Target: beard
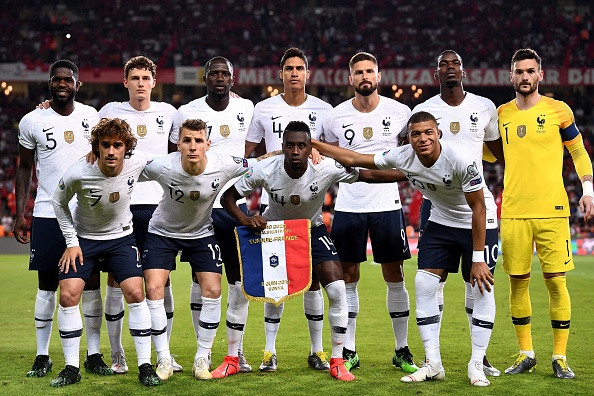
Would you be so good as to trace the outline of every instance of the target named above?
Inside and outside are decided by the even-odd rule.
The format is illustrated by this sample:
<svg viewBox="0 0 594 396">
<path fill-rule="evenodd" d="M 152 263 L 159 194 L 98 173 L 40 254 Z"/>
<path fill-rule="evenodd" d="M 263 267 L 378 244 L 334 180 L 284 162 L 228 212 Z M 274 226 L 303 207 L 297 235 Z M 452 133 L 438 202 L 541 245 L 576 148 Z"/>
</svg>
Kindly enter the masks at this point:
<svg viewBox="0 0 594 396">
<path fill-rule="evenodd" d="M 529 88 L 528 89 L 525 87 L 518 84 L 514 83 L 514 90 L 519 94 L 523 96 L 527 96 L 531 94 L 536 91 L 538 87 L 538 83 L 531 83 Z"/>
<path fill-rule="evenodd" d="M 64 97 L 60 97 L 56 91 L 51 91 L 52 101 L 57 104 L 63 106 L 73 102 L 75 97 L 75 92 L 73 91 L 68 94 L 64 99 Z"/>
<path fill-rule="evenodd" d="M 363 87 L 361 87 L 361 85 L 354 87 L 355 92 L 361 95 L 366 97 L 370 95 L 377 90 L 378 85 L 371 82 L 371 86 L 367 85 Z"/>
</svg>

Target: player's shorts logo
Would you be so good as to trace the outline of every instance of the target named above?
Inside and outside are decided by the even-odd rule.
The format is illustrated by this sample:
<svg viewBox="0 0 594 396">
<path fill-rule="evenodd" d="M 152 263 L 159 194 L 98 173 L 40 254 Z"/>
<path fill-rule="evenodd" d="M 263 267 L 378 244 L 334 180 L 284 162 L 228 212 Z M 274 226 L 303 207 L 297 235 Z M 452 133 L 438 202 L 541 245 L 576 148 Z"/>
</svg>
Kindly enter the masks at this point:
<svg viewBox="0 0 594 396">
<path fill-rule="evenodd" d="M 119 199 L 120 197 L 119 192 L 111 192 L 109 196 L 109 202 L 114 203 L 116 203 Z"/>
<path fill-rule="evenodd" d="M 227 138 L 230 134 L 230 127 L 227 125 L 221 125 L 220 128 L 220 134 L 225 138 Z"/>
<path fill-rule="evenodd" d="M 138 125 L 137 128 L 137 135 L 140 137 L 145 137 L 147 134 L 147 129 L 145 125 Z"/>
<path fill-rule="evenodd" d="M 450 132 L 455 135 L 456 134 L 459 132 L 460 132 L 460 123 L 458 122 L 450 122 Z"/>
<path fill-rule="evenodd" d="M 200 191 L 190 191 L 190 199 L 194 201 L 197 201 L 200 197 Z"/>
<path fill-rule="evenodd" d="M 74 132 L 72 131 L 64 131 L 64 139 L 68 144 L 72 144 L 74 141 Z"/>
<path fill-rule="evenodd" d="M 270 256 L 269 260 L 270 266 L 274 268 L 278 266 L 279 264 L 279 259 L 277 255 L 275 254 L 274 254 Z"/>
<path fill-rule="evenodd" d="M 298 195 L 291 195 L 290 198 L 290 202 L 294 205 L 299 205 L 300 203 L 300 196 Z"/>
<path fill-rule="evenodd" d="M 526 125 L 519 125 L 517 128 L 517 133 L 518 137 L 523 138 L 525 135 L 526 137 Z"/>
<path fill-rule="evenodd" d="M 372 138 L 373 136 L 373 128 L 371 127 L 367 127 L 363 128 L 363 136 L 368 140 Z"/>
</svg>

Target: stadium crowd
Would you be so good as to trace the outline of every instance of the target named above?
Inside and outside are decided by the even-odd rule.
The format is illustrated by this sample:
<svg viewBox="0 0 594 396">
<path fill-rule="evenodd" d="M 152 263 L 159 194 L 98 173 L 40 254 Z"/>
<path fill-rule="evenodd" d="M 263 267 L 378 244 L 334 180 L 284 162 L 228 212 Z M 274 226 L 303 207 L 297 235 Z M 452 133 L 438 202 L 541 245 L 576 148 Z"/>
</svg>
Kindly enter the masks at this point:
<svg viewBox="0 0 594 396">
<path fill-rule="evenodd" d="M 361 48 L 383 55 L 378 67 L 425 67 L 433 62 L 432 55 L 446 47 L 455 48 L 464 55 L 467 67 L 507 67 L 509 49 L 525 45 L 524 38 L 530 36 L 530 46 L 538 49 L 550 66 L 594 67 L 594 17 L 590 1 L 580 0 L 569 2 L 543 0 L 534 9 L 512 0 L 499 0 L 487 2 L 468 2 L 460 0 L 445 3 L 434 0 L 412 3 L 401 0 L 345 1 L 338 4 L 325 0 L 310 1 L 304 6 L 293 0 L 280 3 L 259 0 L 210 2 L 173 0 L 166 2 L 152 0 L 110 1 L 111 6 L 90 0 L 50 2 L 31 0 L 26 8 L 10 7 L 4 10 L 3 33 L 0 37 L 0 62 L 14 62 L 15 58 L 31 67 L 47 65 L 55 60 L 57 55 L 72 60 L 80 67 L 119 67 L 134 54 L 145 54 L 161 67 L 200 65 L 213 56 L 222 55 L 235 60 L 237 68 L 276 65 L 288 41 L 304 50 L 317 67 L 342 67 L 348 60 L 347 56 Z"/>
</svg>

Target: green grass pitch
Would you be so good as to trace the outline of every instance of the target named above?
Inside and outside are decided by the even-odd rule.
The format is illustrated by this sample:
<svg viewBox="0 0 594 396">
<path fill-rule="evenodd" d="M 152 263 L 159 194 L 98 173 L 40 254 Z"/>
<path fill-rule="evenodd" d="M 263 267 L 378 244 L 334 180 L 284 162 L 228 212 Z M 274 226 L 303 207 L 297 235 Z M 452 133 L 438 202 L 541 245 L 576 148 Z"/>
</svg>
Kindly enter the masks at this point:
<svg viewBox="0 0 594 396">
<path fill-rule="evenodd" d="M 533 336 L 538 365 L 534 373 L 494 378 L 489 388 L 474 388 L 467 381 L 466 368 L 470 353 L 469 329 L 464 309 L 464 287 L 460 275 L 451 274 L 445 289 L 445 308 L 441 333 L 441 350 L 446 373 L 445 381 L 411 384 L 402 384 L 399 380 L 403 373 L 391 365 L 394 344 L 390 320 L 385 308 L 385 286 L 379 266 L 369 262 L 362 265 L 359 287 L 360 305 L 357 332 L 357 347 L 362 367 L 354 372 L 357 378 L 353 383 L 340 383 L 325 373 L 308 369 L 306 359 L 309 352 L 309 338 L 300 296 L 286 303 L 277 342 L 278 372 L 265 374 L 257 371 L 264 345 L 263 307 L 261 303 L 252 303 L 244 340 L 244 353 L 256 372 L 233 376 L 224 380 L 199 381 L 192 378 L 191 368 L 196 346 L 189 309 L 190 268 L 186 263 L 179 264 L 172 278 L 176 306 L 171 349 L 185 369 L 160 387 L 146 388 L 137 380 L 134 349 L 125 318 L 123 341 L 131 371 L 127 375 L 102 377 L 82 372 L 82 383 L 61 389 L 49 388 L 49 382 L 64 366 L 56 319 L 50 347 L 54 368 L 47 378 L 28 378 L 24 375 L 30 368 L 35 356 L 36 346 L 33 319 L 33 312 L 37 281 L 35 272 L 27 271 L 28 257 L 21 255 L 0 255 L 0 395 L 184 395 L 391 395 L 395 394 L 418 395 L 448 394 L 453 395 L 530 395 L 539 394 L 594 395 L 594 349 L 592 341 L 594 330 L 593 308 L 594 260 L 590 257 L 575 257 L 576 269 L 567 274 L 573 309 L 567 361 L 576 374 L 575 380 L 560 380 L 553 377 L 551 366 L 552 338 L 548 308 L 548 298 L 539 265 L 535 262 L 530 289 L 533 308 Z M 491 362 L 502 371 L 512 363 L 518 348 L 509 314 L 507 277 L 499 267 L 496 271 L 497 316 L 488 354 Z M 417 362 L 425 356 L 414 318 L 414 278 L 417 263 L 415 258 L 405 263 L 406 280 L 411 302 L 411 319 L 409 323 L 409 346 Z M 221 321 L 213 349 L 213 366 L 220 364 L 227 351 L 225 325 L 226 289 L 224 285 Z M 331 350 L 329 325 L 326 319 L 324 326 L 324 345 L 327 352 Z M 109 343 L 104 325 L 100 350 L 109 357 Z M 84 359 L 86 340 L 83 335 L 81 343 L 81 364 Z"/>
</svg>

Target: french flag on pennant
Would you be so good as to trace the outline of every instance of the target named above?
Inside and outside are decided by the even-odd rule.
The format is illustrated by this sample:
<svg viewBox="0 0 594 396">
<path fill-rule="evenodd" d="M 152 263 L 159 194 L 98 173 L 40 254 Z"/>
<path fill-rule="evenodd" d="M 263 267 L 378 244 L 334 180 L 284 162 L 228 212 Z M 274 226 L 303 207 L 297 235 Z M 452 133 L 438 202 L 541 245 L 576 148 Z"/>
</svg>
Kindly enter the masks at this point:
<svg viewBox="0 0 594 396">
<path fill-rule="evenodd" d="M 236 227 L 235 232 L 238 246 L 243 292 L 248 300 L 268 302 L 278 305 L 287 300 L 303 293 L 308 290 L 311 284 L 311 276 L 312 266 L 310 236 L 310 222 L 307 218 L 298 220 L 272 221 L 268 222 L 265 229 L 258 232 L 249 227 L 242 226 Z"/>
</svg>

